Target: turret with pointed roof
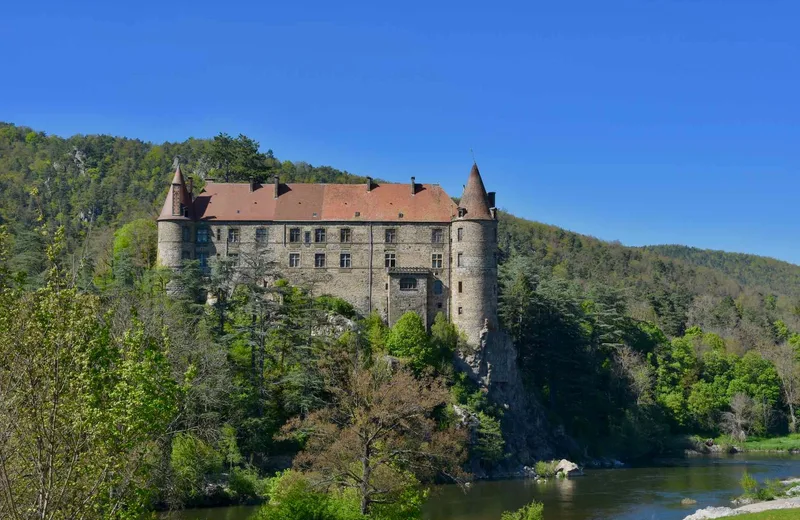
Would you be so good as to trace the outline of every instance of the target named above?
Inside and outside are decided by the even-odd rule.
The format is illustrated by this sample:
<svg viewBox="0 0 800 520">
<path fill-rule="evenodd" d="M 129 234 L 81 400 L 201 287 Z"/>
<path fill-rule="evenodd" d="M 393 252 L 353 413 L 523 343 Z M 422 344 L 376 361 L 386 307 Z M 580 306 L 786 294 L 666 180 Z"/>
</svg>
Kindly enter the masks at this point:
<svg viewBox="0 0 800 520">
<path fill-rule="evenodd" d="M 453 221 L 452 226 L 451 256 L 455 259 L 452 273 L 453 285 L 451 295 L 452 320 L 466 335 L 469 343 L 474 347 L 479 347 L 483 329 L 494 330 L 498 327 L 497 318 L 497 221 L 492 199 L 486 192 L 477 164 L 473 165 L 459 205 L 458 218 Z"/>
<path fill-rule="evenodd" d="M 490 209 L 489 199 L 480 173 L 476 163 L 473 163 L 459 206 L 463 211 L 463 218 L 474 220 L 494 220 L 495 218 Z"/>
<path fill-rule="evenodd" d="M 191 220 L 193 217 L 193 212 L 191 195 L 188 190 L 179 164 L 178 163 L 166 199 L 158 219 L 159 221 L 168 220 Z"/>
</svg>

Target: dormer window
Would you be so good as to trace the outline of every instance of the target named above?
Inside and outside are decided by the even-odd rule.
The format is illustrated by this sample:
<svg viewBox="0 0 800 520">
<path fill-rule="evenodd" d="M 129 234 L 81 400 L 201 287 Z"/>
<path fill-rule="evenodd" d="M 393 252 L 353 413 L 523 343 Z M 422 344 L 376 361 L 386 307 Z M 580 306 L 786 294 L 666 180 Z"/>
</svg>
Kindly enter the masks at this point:
<svg viewBox="0 0 800 520">
<path fill-rule="evenodd" d="M 459 218 L 463 218 L 464 217 L 466 213 L 466 209 L 464 208 L 459 207 L 458 210 L 458 216 Z"/>
</svg>

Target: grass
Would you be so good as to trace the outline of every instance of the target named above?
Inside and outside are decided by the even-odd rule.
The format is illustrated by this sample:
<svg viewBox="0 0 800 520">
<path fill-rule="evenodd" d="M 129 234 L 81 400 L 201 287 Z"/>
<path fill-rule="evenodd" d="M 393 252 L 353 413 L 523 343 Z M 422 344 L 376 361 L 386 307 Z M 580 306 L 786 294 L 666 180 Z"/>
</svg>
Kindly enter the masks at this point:
<svg viewBox="0 0 800 520">
<path fill-rule="evenodd" d="M 550 461 L 540 461 L 536 462 L 534 466 L 534 470 L 537 476 L 541 478 L 551 478 L 556 476 L 556 469 L 559 463 L 559 460 L 554 460 Z"/>
<path fill-rule="evenodd" d="M 754 437 L 748 438 L 744 444 L 732 441 L 729 436 L 722 436 L 715 439 L 715 444 L 722 445 L 733 445 L 745 451 L 779 451 L 800 450 L 800 432 L 779 437 L 764 437 L 766 438 Z"/>
<path fill-rule="evenodd" d="M 766 512 L 737 515 L 730 518 L 734 518 L 737 520 L 797 520 L 800 516 L 800 509 L 783 509 L 785 510 L 764 511 Z"/>
</svg>

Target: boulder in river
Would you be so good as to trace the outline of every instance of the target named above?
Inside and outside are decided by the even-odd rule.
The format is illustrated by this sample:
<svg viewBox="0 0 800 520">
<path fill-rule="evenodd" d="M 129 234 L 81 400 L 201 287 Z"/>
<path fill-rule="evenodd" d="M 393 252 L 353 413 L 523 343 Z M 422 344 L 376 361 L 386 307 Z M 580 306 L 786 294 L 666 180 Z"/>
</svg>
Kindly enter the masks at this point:
<svg viewBox="0 0 800 520">
<path fill-rule="evenodd" d="M 583 472 L 580 467 L 576 464 L 572 462 L 565 459 L 562 459 L 558 464 L 555 471 L 556 475 L 560 474 L 566 477 L 579 476 L 583 475 Z"/>
</svg>

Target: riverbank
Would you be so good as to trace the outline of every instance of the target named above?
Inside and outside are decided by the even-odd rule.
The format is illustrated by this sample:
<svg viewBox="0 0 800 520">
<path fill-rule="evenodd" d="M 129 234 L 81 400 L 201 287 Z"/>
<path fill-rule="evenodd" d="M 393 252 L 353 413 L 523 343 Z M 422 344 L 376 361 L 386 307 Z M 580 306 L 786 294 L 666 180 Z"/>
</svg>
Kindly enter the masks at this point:
<svg viewBox="0 0 800 520">
<path fill-rule="evenodd" d="M 727 436 L 721 436 L 709 439 L 696 435 L 677 437 L 673 444 L 674 448 L 683 445 L 683 451 L 687 456 L 698 455 L 704 455 L 714 453 L 779 453 L 800 454 L 800 433 L 777 437 L 752 437 L 743 442 L 736 441 Z"/>
<path fill-rule="evenodd" d="M 734 516 L 738 519 L 760 520 L 775 519 L 795 519 L 800 517 L 800 498 L 788 498 L 750 504 L 738 508 L 716 507 L 711 507 L 699 510 L 692 514 L 684 518 L 684 520 L 703 520 L 732 517 Z"/>
</svg>

